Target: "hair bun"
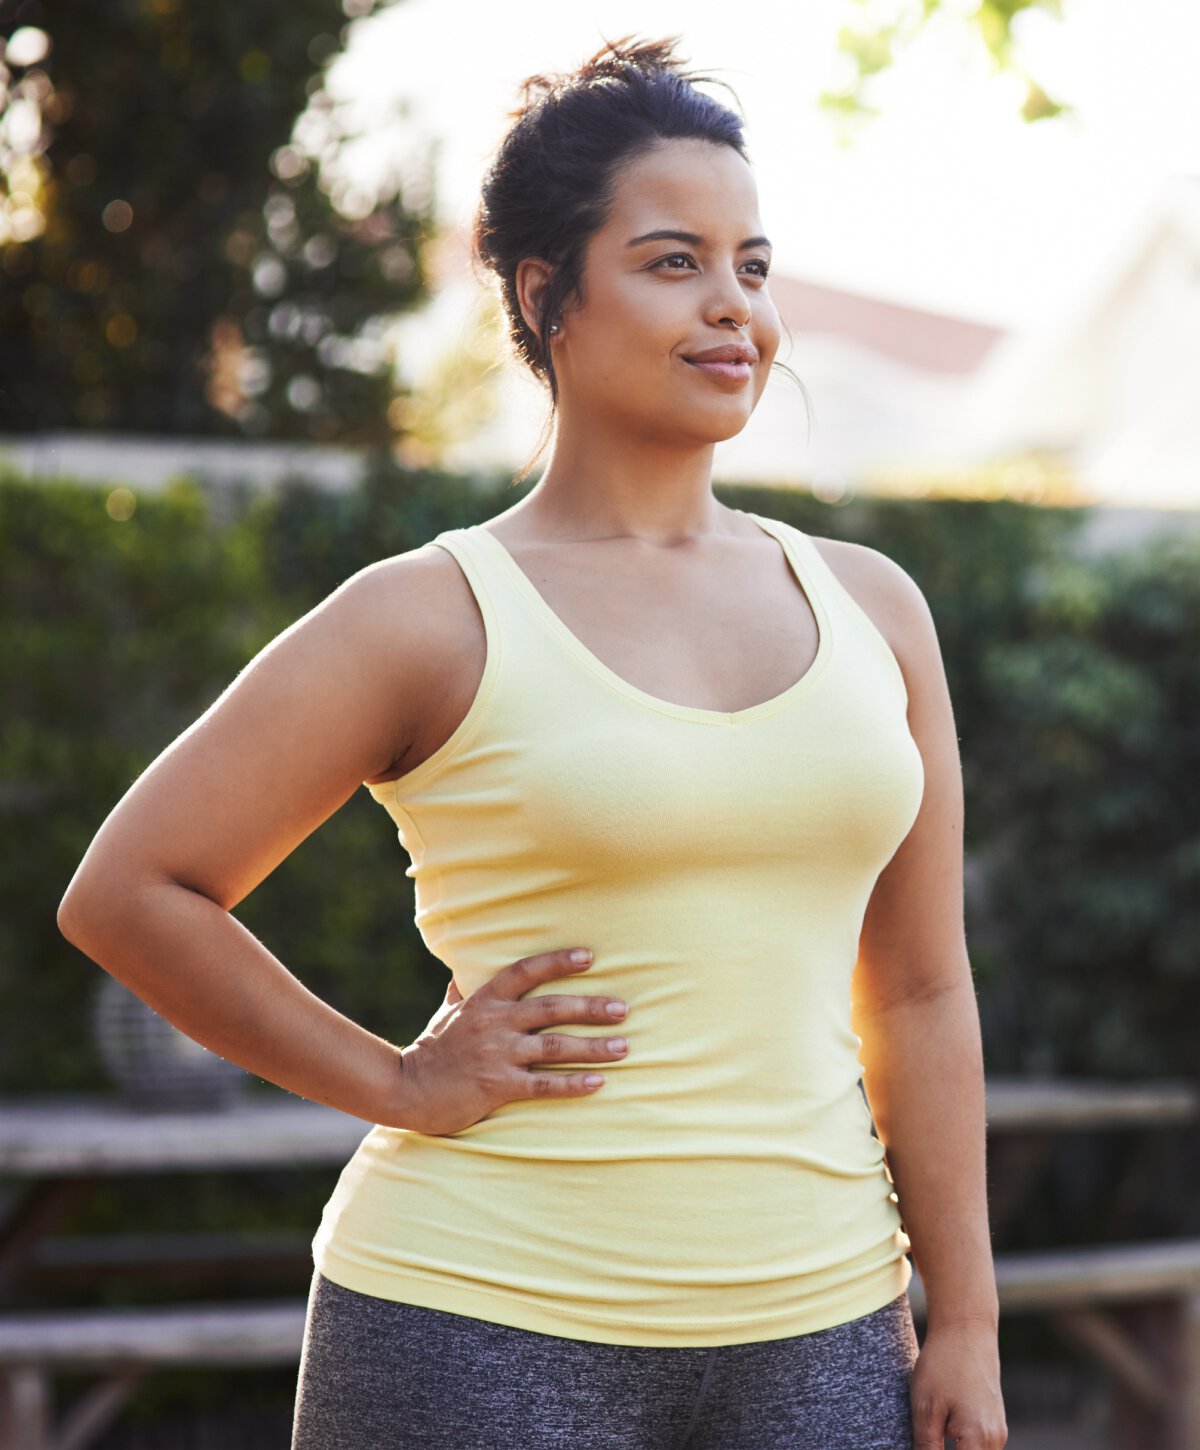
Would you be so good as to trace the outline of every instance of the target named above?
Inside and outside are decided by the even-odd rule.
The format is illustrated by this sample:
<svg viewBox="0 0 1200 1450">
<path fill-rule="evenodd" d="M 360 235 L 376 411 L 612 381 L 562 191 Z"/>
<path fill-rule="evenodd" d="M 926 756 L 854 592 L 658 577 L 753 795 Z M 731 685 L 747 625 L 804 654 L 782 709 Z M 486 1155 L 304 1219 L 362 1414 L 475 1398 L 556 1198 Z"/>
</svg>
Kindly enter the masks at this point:
<svg viewBox="0 0 1200 1450">
<path fill-rule="evenodd" d="M 506 114 L 511 118 L 518 119 L 545 99 L 569 88 L 609 79 L 624 79 L 631 69 L 647 74 L 673 73 L 688 81 L 709 81 L 710 77 L 693 74 L 685 69 L 686 59 L 673 53 L 682 40 L 680 34 L 653 40 L 638 40 L 635 32 L 608 41 L 574 71 L 551 74 L 540 73 L 529 76 L 519 86 L 520 102 Z"/>
<path fill-rule="evenodd" d="M 683 38 L 678 35 L 657 40 L 638 41 L 633 33 L 614 41 L 607 41 L 603 47 L 581 65 L 576 75 L 583 79 L 620 73 L 629 65 L 645 71 L 672 71 L 681 72 L 685 63 L 684 59 L 672 53 Z"/>
</svg>

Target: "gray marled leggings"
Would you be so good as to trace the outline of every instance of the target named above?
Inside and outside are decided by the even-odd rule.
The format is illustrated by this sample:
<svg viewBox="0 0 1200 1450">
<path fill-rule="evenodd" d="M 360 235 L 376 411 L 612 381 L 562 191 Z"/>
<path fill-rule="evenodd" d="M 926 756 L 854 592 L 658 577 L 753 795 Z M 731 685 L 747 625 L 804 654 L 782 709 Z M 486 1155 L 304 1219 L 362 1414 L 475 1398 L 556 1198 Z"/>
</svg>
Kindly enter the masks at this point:
<svg viewBox="0 0 1200 1450">
<path fill-rule="evenodd" d="M 624 1346 L 555 1336 L 350 1291 L 314 1272 L 295 1405 L 292 1450 L 714 1450 L 912 1450 L 909 1384 L 919 1347 L 907 1294 L 856 1320 L 799 1336 L 709 1347 Z"/>
</svg>

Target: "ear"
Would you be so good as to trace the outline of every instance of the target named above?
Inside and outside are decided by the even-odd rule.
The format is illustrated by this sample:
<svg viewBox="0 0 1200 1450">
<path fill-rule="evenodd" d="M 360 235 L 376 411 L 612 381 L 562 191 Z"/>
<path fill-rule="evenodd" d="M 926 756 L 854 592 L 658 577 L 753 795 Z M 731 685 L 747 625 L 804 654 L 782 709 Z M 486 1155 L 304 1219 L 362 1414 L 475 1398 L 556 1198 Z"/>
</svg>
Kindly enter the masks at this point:
<svg viewBox="0 0 1200 1450">
<path fill-rule="evenodd" d="M 553 269 L 541 258 L 525 258 L 518 264 L 515 275 L 515 281 L 518 301 L 524 318 L 531 331 L 540 336 L 538 325 L 538 319 L 545 292 L 553 276 Z"/>
</svg>

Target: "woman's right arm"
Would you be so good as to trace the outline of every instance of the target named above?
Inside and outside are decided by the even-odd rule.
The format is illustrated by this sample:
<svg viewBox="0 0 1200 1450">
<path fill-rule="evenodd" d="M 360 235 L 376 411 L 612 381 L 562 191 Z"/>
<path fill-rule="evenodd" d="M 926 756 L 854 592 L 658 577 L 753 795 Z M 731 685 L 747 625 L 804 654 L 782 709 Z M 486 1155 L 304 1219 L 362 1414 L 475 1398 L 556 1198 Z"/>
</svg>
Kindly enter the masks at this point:
<svg viewBox="0 0 1200 1450">
<path fill-rule="evenodd" d="M 109 814 L 78 867 L 59 908 L 58 925 L 67 938 L 187 1035 L 254 1074 L 302 1096 L 385 1126 L 421 1127 L 425 1100 L 435 1094 L 440 1121 L 477 1120 L 497 1102 L 538 1093 L 583 1093 L 582 1075 L 530 1073 L 519 1082 L 515 1027 L 555 1020 L 593 1021 L 603 1009 L 602 998 L 557 1000 L 597 1005 L 556 1019 L 550 996 L 517 1003 L 514 993 L 571 967 L 509 969 L 511 990 L 495 984 L 455 1031 L 444 1025 L 422 1054 L 398 1047 L 350 1020 L 310 991 L 229 912 L 362 785 L 396 769 L 424 703 L 432 699 L 449 650 L 462 648 L 451 591 L 467 586 L 431 547 L 372 566 L 352 578 L 260 652 L 212 706 L 148 767 Z M 444 1101 L 447 1078 L 462 1079 L 465 1100 L 461 1112 Z M 548 1035 L 525 1038 L 530 1063 L 556 1044 Z M 593 1044 L 570 1060 L 589 1060 L 597 1055 Z M 453 1010 L 458 1017 L 479 992 Z"/>
<path fill-rule="evenodd" d="M 66 937 L 182 1031 L 225 1058 L 295 1093 L 370 1119 L 398 1088 L 397 1049 L 343 1016 L 305 987 L 229 912 L 368 778 L 385 771 L 402 754 L 409 699 L 397 686 L 406 655 L 421 655 L 411 636 L 423 613 L 415 598 L 422 571 L 416 557 L 388 562 L 358 574 L 269 644 L 237 677 L 220 698 L 148 767 L 110 813 L 80 863 L 60 905 L 57 922 Z M 390 632 L 392 653 L 382 647 Z"/>
</svg>

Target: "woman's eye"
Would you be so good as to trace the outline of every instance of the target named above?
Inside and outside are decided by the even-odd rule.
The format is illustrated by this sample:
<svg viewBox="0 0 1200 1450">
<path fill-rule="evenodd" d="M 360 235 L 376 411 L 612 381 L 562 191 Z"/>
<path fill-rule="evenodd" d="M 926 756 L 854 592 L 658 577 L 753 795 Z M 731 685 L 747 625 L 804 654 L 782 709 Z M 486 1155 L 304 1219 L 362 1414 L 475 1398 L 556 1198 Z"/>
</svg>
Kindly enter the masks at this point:
<svg viewBox="0 0 1200 1450">
<path fill-rule="evenodd" d="M 687 254 L 672 254 L 659 260 L 654 266 L 661 267 L 665 266 L 667 270 L 682 270 L 679 268 L 666 266 L 666 264 L 677 261 L 692 263 L 692 258 Z M 769 272 L 770 264 L 762 259 L 753 259 L 744 265 L 760 269 L 753 274 L 765 281 Z"/>
</svg>

